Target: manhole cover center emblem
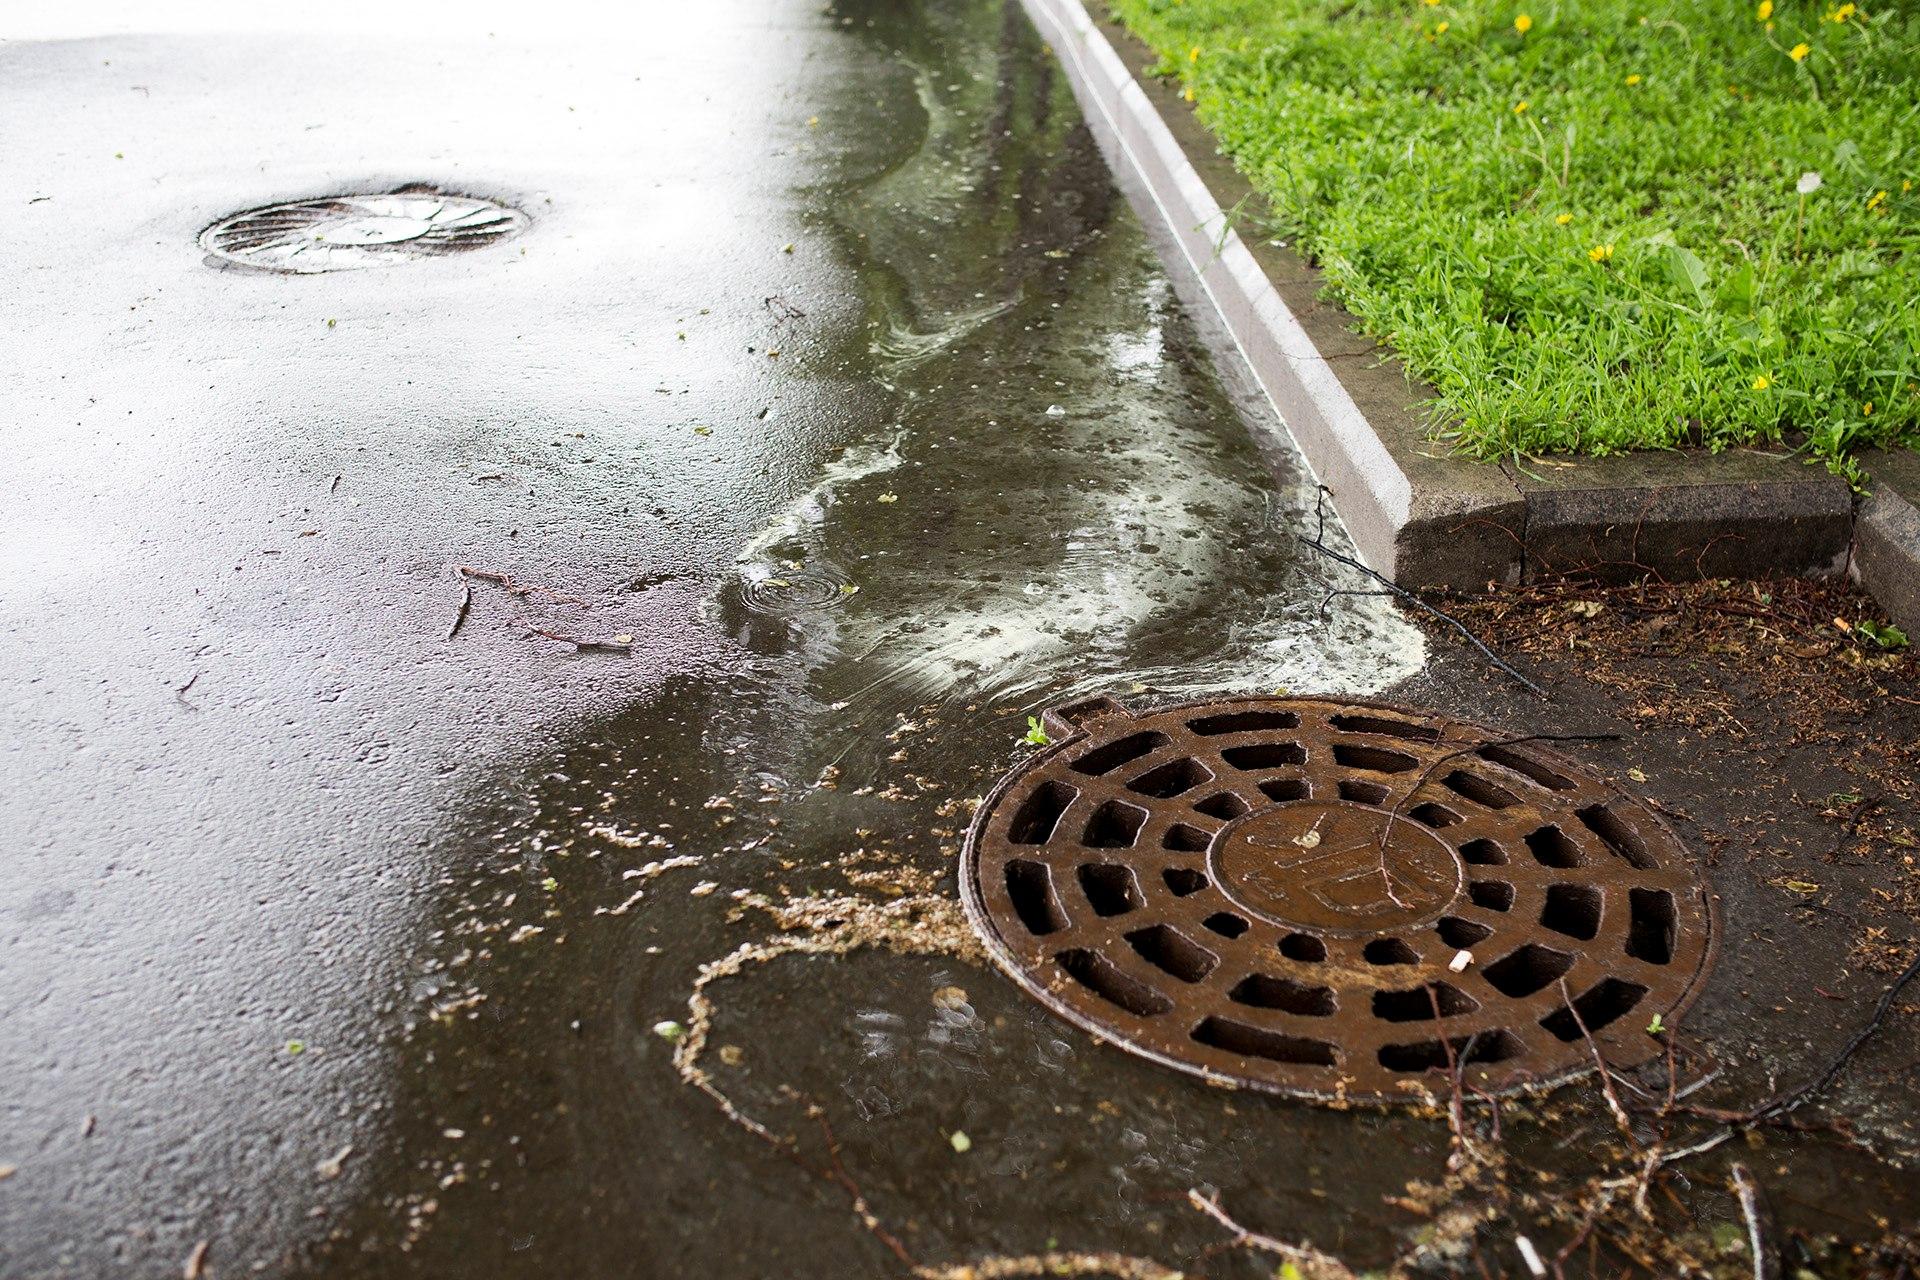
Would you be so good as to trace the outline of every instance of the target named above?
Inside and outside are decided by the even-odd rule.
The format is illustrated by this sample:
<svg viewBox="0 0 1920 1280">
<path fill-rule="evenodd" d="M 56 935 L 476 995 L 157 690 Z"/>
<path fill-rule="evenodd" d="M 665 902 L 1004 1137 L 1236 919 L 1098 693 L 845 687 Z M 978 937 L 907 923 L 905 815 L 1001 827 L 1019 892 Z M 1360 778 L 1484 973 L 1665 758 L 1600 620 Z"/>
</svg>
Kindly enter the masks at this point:
<svg viewBox="0 0 1920 1280">
<path fill-rule="evenodd" d="M 1225 827 L 1211 845 L 1210 859 L 1216 880 L 1226 895 L 1244 908 L 1275 923 L 1312 930 L 1370 933 L 1412 926 L 1434 919 L 1458 896 L 1464 868 L 1453 850 L 1419 823 L 1378 808 L 1346 802 L 1299 802 L 1251 814 Z"/>
</svg>

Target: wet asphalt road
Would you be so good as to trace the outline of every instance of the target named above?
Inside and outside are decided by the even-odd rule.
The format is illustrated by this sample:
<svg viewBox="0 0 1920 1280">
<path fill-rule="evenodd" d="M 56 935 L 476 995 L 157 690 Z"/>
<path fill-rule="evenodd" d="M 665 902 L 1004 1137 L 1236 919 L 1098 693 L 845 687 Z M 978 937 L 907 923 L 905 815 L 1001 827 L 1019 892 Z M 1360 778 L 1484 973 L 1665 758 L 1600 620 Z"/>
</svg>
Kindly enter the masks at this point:
<svg viewBox="0 0 1920 1280">
<path fill-rule="evenodd" d="M 182 11 L 167 28 L 88 5 L 24 12 L 0 48 L 0 205 L 8 209 L 0 592 L 4 883 L 0 881 L 1 1274 L 36 1277 L 175 1274 L 202 1240 L 217 1273 L 669 1274 L 631 1259 L 701 1249 L 711 1275 L 884 1273 L 845 1215 L 732 1132 L 672 1075 L 647 1027 L 683 1011 L 692 972 L 741 933 L 699 885 L 798 890 L 804 863 L 844 891 L 847 855 L 918 886 L 946 865 L 953 798 L 983 791 L 1032 708 L 1090 688 L 1375 690 L 1421 665 L 1420 637 L 1372 599 L 1322 600 L 1285 538 L 1313 499 L 1285 451 L 1248 435 L 1017 8 L 809 4 L 653 6 L 622 28 L 509 11 L 333 20 L 295 36 L 291 16 Z M 195 242 L 216 217 L 273 202 L 416 183 L 525 210 L 526 234 L 473 253 L 382 269 L 293 277 L 220 267 Z M 785 973 L 752 1006 L 862 1118 L 907 1114 L 954 1083 L 910 1070 L 918 1035 L 887 1022 L 953 973 L 852 959 L 828 1021 L 883 1064 L 843 1071 L 817 1010 L 785 1030 L 773 1012 L 826 976 Z M 787 825 L 728 828 L 708 801 L 790 795 Z M 984 1241 L 936 1182 L 919 1187 L 943 1247 Z M 700 860 L 628 912 L 629 872 L 663 856 Z M 906 1178 L 942 1133 L 922 1114 L 894 1158 Z M 631 643 L 586 654 L 536 631 Z M 900 733 L 932 735 L 908 765 Z"/>
<path fill-rule="evenodd" d="M 826 1124 L 884 1229 L 921 1263 L 1108 1248 L 1181 1265 L 1222 1240 L 1183 1191 L 1214 1186 L 1246 1221 L 1377 1266 L 1424 1227 L 1397 1197 L 1446 1168 L 1446 1131 L 1433 1120 L 1294 1105 L 1216 1091 L 1092 1043 L 970 958 L 954 924 L 952 864 L 971 801 L 1018 758 L 1029 713 L 1096 690 L 1144 703 L 1217 691 L 1379 692 L 1517 729 L 1622 735 L 1582 753 L 1682 810 L 1726 915 L 1722 960 L 1691 1020 L 1725 1066 L 1724 1101 L 1815 1073 L 1876 991 L 1837 930 L 1770 887 L 1783 836 L 1824 850 L 1833 836 L 1801 798 L 1857 785 L 1834 761 L 1649 731 L 1568 657 L 1550 705 L 1523 700 L 1464 648 L 1435 650 L 1375 597 L 1336 596 L 1292 536 L 1312 526 L 1315 490 L 1232 368 L 1212 364 L 1018 7 L 999 0 L 729 4 L 647 7 L 621 27 L 585 10 L 242 12 L 210 4 L 177 8 L 166 31 L 105 3 L 11 10 L 0 54 L 0 180 L 8 373 L 0 436 L 0 1080 L 0 1277 L 292 1276 L 898 1277 L 901 1261 L 819 1172 Z M 424 184 L 525 212 L 525 233 L 470 254 L 298 278 L 221 267 L 197 243 L 216 218 L 280 201 Z M 1912 1215 L 1911 1178 L 1892 1160 L 1771 1139 L 1755 1163 L 1799 1223 L 1866 1234 Z M 1589 1089 L 1507 1117 L 1513 1150 L 1567 1183 L 1611 1126 Z M 1909 1031 L 1835 1097 L 1880 1152 L 1912 1152 Z M 705 972 L 713 1027 L 704 1067 L 741 1116 L 800 1137 L 804 1168 L 769 1150 L 676 1072 L 672 1039 Z M 1721 1173 L 1702 1163 L 1686 1189 L 1694 1227 L 1739 1233 Z M 796 945 L 843 918 L 867 946 L 830 957 L 737 950 Z M 1751 867 L 1718 852 L 1736 830 L 1756 843 Z"/>
</svg>

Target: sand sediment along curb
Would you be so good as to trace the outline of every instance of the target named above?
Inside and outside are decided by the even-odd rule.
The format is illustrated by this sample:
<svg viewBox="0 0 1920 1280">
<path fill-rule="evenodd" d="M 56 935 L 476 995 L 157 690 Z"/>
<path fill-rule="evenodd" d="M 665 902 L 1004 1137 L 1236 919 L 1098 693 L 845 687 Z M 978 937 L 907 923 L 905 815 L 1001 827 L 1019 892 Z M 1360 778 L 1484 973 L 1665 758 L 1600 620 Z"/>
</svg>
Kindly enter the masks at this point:
<svg viewBox="0 0 1920 1280">
<path fill-rule="evenodd" d="M 1082 0 L 1021 0 L 1043 37 L 1051 44 L 1120 183 L 1156 240 L 1176 287 L 1191 307 L 1213 311 L 1226 333 L 1333 499 L 1357 547 L 1373 567 L 1404 585 L 1470 588 L 1547 573 L 1589 570 L 1622 577 L 1651 570 L 1669 578 L 1834 573 L 1848 566 L 1855 502 L 1844 482 L 1790 456 L 1745 450 L 1558 461 L 1526 470 L 1456 458 L 1429 437 L 1420 406 L 1432 397 L 1338 307 L 1321 299 L 1318 273 L 1285 248 L 1238 235 L 1226 210 L 1258 205 L 1258 199 L 1172 90 L 1135 72 L 1153 61 L 1153 53 L 1115 23 L 1093 19 Z M 1920 572 L 1920 560 L 1906 560 L 1908 578 Z"/>
</svg>

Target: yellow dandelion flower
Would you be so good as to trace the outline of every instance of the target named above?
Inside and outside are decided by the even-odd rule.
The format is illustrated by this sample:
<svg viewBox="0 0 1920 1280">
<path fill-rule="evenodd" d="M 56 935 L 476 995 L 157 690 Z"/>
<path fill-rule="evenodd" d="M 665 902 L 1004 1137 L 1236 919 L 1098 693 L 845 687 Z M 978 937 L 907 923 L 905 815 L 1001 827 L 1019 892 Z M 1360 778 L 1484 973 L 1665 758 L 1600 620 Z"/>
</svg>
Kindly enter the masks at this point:
<svg viewBox="0 0 1920 1280">
<path fill-rule="evenodd" d="M 1856 6 L 1852 3 L 1843 3 L 1834 9 L 1828 16 L 1828 20 L 1838 23 L 1842 23 L 1851 19 L 1857 11 Z"/>
<path fill-rule="evenodd" d="M 1439 4 L 1440 0 L 1422 0 L 1429 7 L 1433 7 Z"/>
<path fill-rule="evenodd" d="M 1512 110 L 1517 115 L 1526 113 L 1529 109 L 1529 102 L 1525 100 L 1521 100 L 1515 104 Z"/>
<path fill-rule="evenodd" d="M 1756 10 L 1756 20 L 1764 22 L 1771 18 L 1774 6 L 1772 0 L 1760 0 Z"/>
<path fill-rule="evenodd" d="M 1770 378 L 1767 375 L 1761 374 L 1754 378 L 1751 385 L 1753 390 L 1759 391 L 1767 389 L 1771 384 Z"/>
<path fill-rule="evenodd" d="M 1788 56 L 1796 63 L 1803 61 L 1811 51 L 1810 45 L 1802 41 L 1788 51 Z"/>
<path fill-rule="evenodd" d="M 1556 224 L 1562 226 L 1570 224 L 1573 219 L 1573 214 L 1564 212 L 1556 216 Z"/>
<path fill-rule="evenodd" d="M 1529 14 L 1522 13 L 1515 18 L 1513 24 L 1515 30 L 1522 35 L 1526 34 L 1532 27 L 1533 21 Z"/>
<path fill-rule="evenodd" d="M 1901 189 L 1903 193 L 1911 192 L 1913 186 L 1912 179 L 1902 180 Z"/>
<path fill-rule="evenodd" d="M 1873 402 L 1869 401 L 1863 404 L 1862 409 L 1863 416 L 1869 417 L 1873 415 L 1874 407 Z"/>
<path fill-rule="evenodd" d="M 1184 91 L 1183 96 L 1184 100 L 1191 103 L 1196 100 L 1195 90 L 1189 85 Z"/>
<path fill-rule="evenodd" d="M 1450 23 L 1446 21 L 1442 21 L 1435 27 L 1435 35 L 1445 34 L 1450 28 Z"/>
<path fill-rule="evenodd" d="M 1201 50 L 1197 45 L 1190 48 L 1189 57 L 1190 63 L 1197 63 L 1200 56 Z"/>
<path fill-rule="evenodd" d="M 1589 251 L 1588 255 L 1591 261 L 1597 263 L 1610 261 L 1614 255 L 1614 245 L 1610 243 L 1595 244 Z"/>
<path fill-rule="evenodd" d="M 1867 201 L 1866 207 L 1870 210 L 1876 209 L 1886 201 L 1889 196 L 1889 192 L 1885 190 L 1880 190 Z"/>
<path fill-rule="evenodd" d="M 1626 86 L 1635 86 L 1642 83 L 1643 77 L 1638 73 L 1628 75 L 1625 79 Z"/>
</svg>

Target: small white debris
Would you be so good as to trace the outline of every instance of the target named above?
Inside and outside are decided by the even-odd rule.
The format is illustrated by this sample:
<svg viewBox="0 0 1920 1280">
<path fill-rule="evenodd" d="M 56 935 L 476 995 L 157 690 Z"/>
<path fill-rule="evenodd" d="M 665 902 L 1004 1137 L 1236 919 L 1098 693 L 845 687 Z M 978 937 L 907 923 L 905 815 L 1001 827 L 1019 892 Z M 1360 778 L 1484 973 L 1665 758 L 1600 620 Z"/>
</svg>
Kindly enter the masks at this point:
<svg viewBox="0 0 1920 1280">
<path fill-rule="evenodd" d="M 1545 1278 L 1548 1272 L 1532 1242 L 1525 1235 L 1515 1237 L 1515 1245 L 1531 1275 L 1537 1278 Z"/>
<path fill-rule="evenodd" d="M 464 1130 L 459 1128 L 448 1128 L 443 1130 L 443 1137 L 452 1140 L 458 1140 L 463 1139 L 466 1135 Z"/>
<path fill-rule="evenodd" d="M 1450 971 L 1457 974 L 1463 972 L 1472 965 L 1474 958 L 1473 953 L 1469 950 L 1464 949 L 1456 951 L 1450 962 L 1449 967 Z"/>
<path fill-rule="evenodd" d="M 330 1181 L 338 1178 L 343 1171 L 344 1163 L 354 1150 L 352 1144 L 347 1144 L 332 1156 L 317 1163 L 314 1170 L 321 1179 Z"/>
<path fill-rule="evenodd" d="M 972 1140 L 964 1131 L 954 1131 L 951 1135 L 949 1141 L 952 1148 L 957 1154 L 963 1154 L 971 1150 Z"/>
<path fill-rule="evenodd" d="M 1046 416 L 1056 418 L 1065 416 L 1066 410 L 1061 406 L 1057 404 L 1051 404 L 1045 411 Z"/>
<path fill-rule="evenodd" d="M 704 881 L 697 884 L 689 891 L 691 896 L 704 897 L 716 891 L 719 887 L 716 882 Z"/>
<path fill-rule="evenodd" d="M 595 915 L 606 915 L 621 916 L 626 914 L 645 897 L 644 890 L 635 890 L 631 896 L 616 907 L 611 908 L 599 907 L 595 908 Z"/>
<path fill-rule="evenodd" d="M 521 943 L 544 932 L 544 927 L 527 924 L 519 927 L 507 938 L 510 943 Z"/>
</svg>

